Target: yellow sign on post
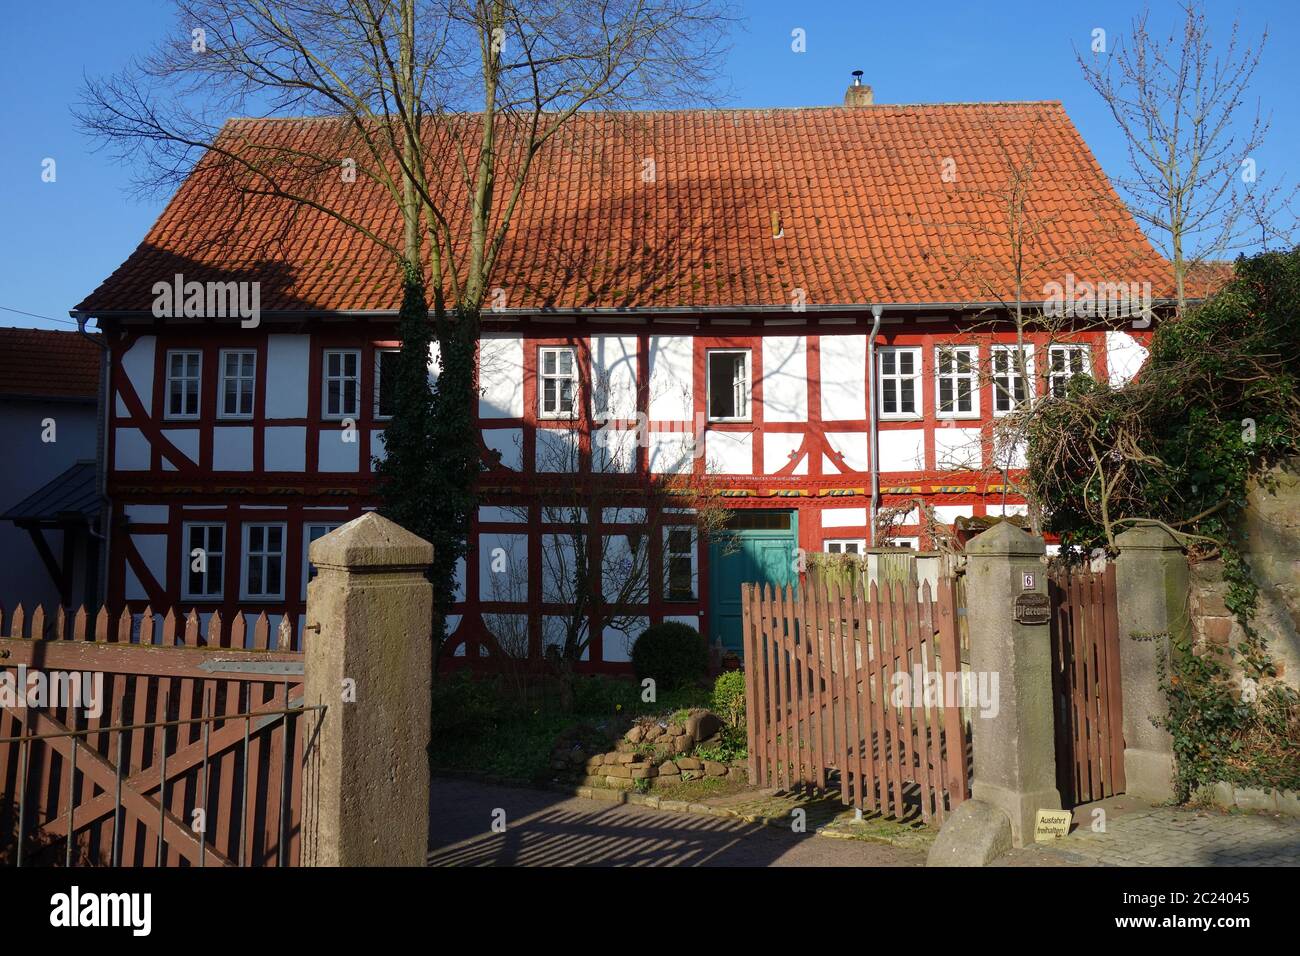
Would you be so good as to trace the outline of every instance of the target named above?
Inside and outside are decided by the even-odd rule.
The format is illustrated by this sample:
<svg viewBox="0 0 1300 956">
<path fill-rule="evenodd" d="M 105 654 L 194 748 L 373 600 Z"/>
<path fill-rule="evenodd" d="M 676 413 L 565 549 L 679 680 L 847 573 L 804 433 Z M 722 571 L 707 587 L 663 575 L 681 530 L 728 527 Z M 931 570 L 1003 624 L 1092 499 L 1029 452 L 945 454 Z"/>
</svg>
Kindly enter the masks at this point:
<svg viewBox="0 0 1300 956">
<path fill-rule="evenodd" d="M 1047 842 L 1062 838 L 1068 834 L 1072 820 L 1072 812 L 1068 810 L 1047 810 L 1039 809 L 1036 814 L 1034 838 L 1036 842 Z"/>
</svg>

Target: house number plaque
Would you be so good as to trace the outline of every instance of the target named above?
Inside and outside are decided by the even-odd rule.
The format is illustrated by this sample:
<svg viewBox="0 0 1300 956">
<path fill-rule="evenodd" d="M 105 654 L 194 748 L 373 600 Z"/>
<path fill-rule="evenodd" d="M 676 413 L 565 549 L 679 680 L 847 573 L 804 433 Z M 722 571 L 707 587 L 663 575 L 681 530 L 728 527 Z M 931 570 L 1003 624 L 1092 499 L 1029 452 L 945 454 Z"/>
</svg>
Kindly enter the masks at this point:
<svg viewBox="0 0 1300 956">
<path fill-rule="evenodd" d="M 1046 594 L 1029 592 L 1018 595 L 1014 603 L 1014 619 L 1019 623 L 1029 625 L 1040 625 L 1048 623 L 1050 616 L 1050 601 Z"/>
</svg>

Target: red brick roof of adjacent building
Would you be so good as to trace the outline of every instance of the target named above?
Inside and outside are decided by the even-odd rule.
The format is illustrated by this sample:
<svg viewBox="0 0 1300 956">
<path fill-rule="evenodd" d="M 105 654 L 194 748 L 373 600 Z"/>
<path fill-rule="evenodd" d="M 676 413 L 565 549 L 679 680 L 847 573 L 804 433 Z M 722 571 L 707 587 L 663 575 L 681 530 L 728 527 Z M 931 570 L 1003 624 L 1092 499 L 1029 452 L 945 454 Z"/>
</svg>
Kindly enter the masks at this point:
<svg viewBox="0 0 1300 956">
<path fill-rule="evenodd" d="M 23 328 L 0 328 L 0 398 L 13 396 L 96 399 L 99 391 L 101 350 L 90 340 L 76 332 Z"/>
<path fill-rule="evenodd" d="M 503 289 L 507 309 L 541 310 L 787 307 L 800 292 L 810 309 L 828 305 L 985 303 L 1013 298 L 1006 208 L 1011 154 L 1022 168 L 1033 153 L 1026 222 L 1037 236 L 1026 255 L 1025 299 L 1041 299 L 1049 281 L 1151 282 L 1157 299 L 1168 293 L 1170 268 L 1142 235 L 1059 102 L 578 114 L 539 154 L 490 285 Z M 188 280 L 259 280 L 262 311 L 389 311 L 401 303 L 390 254 L 327 214 L 234 188 L 228 171 L 209 154 L 179 190 L 140 246 L 78 309 L 94 315 L 150 310 L 153 284 L 181 273 Z M 225 124 L 219 140 L 231 149 L 280 147 L 325 156 L 344 156 L 337 119 L 234 119 Z M 397 210 L 386 192 L 360 173 L 351 184 L 328 166 L 310 184 L 312 195 L 396 244 L 401 233 Z M 452 204 L 453 235 L 463 237 L 463 204 Z"/>
</svg>

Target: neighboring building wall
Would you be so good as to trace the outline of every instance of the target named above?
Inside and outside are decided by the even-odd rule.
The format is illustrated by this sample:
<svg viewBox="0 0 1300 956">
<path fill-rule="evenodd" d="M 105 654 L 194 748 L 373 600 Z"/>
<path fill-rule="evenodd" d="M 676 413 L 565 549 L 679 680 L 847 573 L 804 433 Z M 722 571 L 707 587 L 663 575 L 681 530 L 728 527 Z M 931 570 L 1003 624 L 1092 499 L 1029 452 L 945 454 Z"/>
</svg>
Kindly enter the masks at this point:
<svg viewBox="0 0 1300 956">
<path fill-rule="evenodd" d="M 94 459 L 96 452 L 96 418 L 94 398 L 83 401 L 49 398 L 22 398 L 0 397 L 0 446 L 5 456 L 0 472 L 0 513 L 27 497 L 80 460 Z M 35 603 L 52 610 L 59 602 L 58 590 L 48 573 L 28 533 L 8 521 L 0 521 L 0 606 L 11 611 L 20 601 L 29 611 Z M 46 531 L 44 535 L 56 557 L 62 557 L 62 532 Z M 84 593 L 84 554 L 74 576 L 73 595 Z M 56 442 L 42 441 L 45 419 L 54 419 Z"/>
<path fill-rule="evenodd" d="M 541 645 L 548 611 L 539 550 L 548 531 L 535 494 L 565 471 L 659 475 L 689 473 L 725 482 L 729 507 L 796 511 L 799 548 L 819 552 L 827 542 L 867 540 L 870 498 L 866 348 L 867 316 L 827 320 L 745 317 L 656 321 L 546 320 L 489 325 L 480 347 L 479 419 L 488 469 L 468 560 L 461 567 L 455 653 L 478 657 L 480 628 L 528 626 L 534 648 Z M 282 612 L 301 622 L 305 593 L 305 548 L 310 535 L 376 507 L 371 456 L 382 454 L 383 419 L 378 413 L 380 353 L 398 347 L 391 325 L 336 324 L 287 332 L 195 326 L 126 334 L 115 340 L 108 461 L 115 522 L 109 573 L 109 603 L 235 613 Z M 970 333 L 945 320 L 885 326 L 881 347 L 915 350 L 916 414 L 884 414 L 879 431 L 884 506 L 923 496 L 943 521 L 1001 512 L 1003 482 L 992 456 L 993 388 L 984 377 L 971 412 L 944 418 L 936 413 L 936 348 L 945 343 L 974 345 L 985 368 L 993 345 L 1015 342 L 1012 333 Z M 595 417 L 621 420 L 607 431 L 626 452 L 618 465 L 573 421 L 542 417 L 538 381 L 541 348 L 572 347 L 578 357 L 580 401 Z M 751 412 L 744 421 L 708 422 L 708 354 L 712 350 L 745 351 Z M 271 597 L 246 593 L 245 537 L 248 524 L 282 526 L 282 581 Z M 220 582 L 209 596 L 193 596 L 183 586 L 188 560 L 187 524 L 222 527 Z M 709 554 L 703 543 L 696 552 L 697 600 L 668 602 L 656 592 L 643 620 L 687 619 L 709 634 Z M 223 354 L 237 350 L 256 353 L 252 410 L 240 418 L 221 413 Z M 358 351 L 360 405 L 347 417 L 326 415 L 328 352 Z M 191 414 L 167 415 L 168 352 L 198 352 L 198 402 Z M 491 556 L 498 547 L 524 570 L 506 601 L 490 575 Z M 591 666 L 625 664 L 629 642 L 606 634 L 592 644 Z M 1105 332 L 1080 333 L 1096 377 L 1109 375 Z M 623 514 L 597 532 L 615 535 L 636 527 Z M 1046 356 L 1033 359 L 1037 394 L 1045 388 Z M 688 451 L 697 423 L 703 423 L 703 456 Z M 652 542 L 652 581 L 661 574 L 661 542 Z M 896 529 L 925 547 L 918 524 Z M 1010 495 L 1009 511 L 1024 512 L 1023 499 Z"/>
</svg>

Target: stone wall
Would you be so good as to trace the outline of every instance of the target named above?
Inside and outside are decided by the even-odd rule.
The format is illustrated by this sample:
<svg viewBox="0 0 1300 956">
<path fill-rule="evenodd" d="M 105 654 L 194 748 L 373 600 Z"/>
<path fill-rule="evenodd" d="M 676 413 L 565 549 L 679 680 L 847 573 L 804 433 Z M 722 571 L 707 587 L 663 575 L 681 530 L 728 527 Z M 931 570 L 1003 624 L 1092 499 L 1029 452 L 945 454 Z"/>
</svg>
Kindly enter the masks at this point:
<svg viewBox="0 0 1300 956">
<path fill-rule="evenodd" d="M 1257 483 L 1250 489 L 1243 527 L 1243 553 L 1260 588 L 1254 621 L 1258 632 L 1266 637 L 1269 651 L 1277 665 L 1280 679 L 1300 690 L 1300 459 L 1269 472 L 1270 482 Z M 1242 638 L 1240 626 L 1224 604 L 1227 592 L 1220 561 L 1208 561 L 1191 568 L 1191 608 L 1196 646 L 1201 652 L 1216 650 L 1223 652 Z"/>
</svg>

